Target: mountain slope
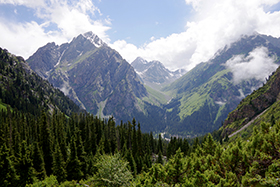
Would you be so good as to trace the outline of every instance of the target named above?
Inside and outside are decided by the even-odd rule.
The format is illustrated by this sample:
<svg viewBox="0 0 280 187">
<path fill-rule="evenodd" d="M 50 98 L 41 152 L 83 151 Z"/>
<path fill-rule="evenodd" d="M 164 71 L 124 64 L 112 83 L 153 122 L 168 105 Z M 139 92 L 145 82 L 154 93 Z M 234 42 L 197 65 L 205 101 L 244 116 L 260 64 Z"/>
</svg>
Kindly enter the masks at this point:
<svg viewBox="0 0 280 187">
<path fill-rule="evenodd" d="M 162 109 L 157 106 L 153 106 L 154 99 L 150 100 L 148 92 L 137 76 L 132 66 L 122 58 L 118 52 L 110 48 L 91 32 L 80 35 L 73 39 L 70 43 L 66 43 L 59 46 L 52 43 L 50 43 L 42 47 L 27 60 L 33 70 L 51 82 L 55 87 L 59 88 L 75 102 L 88 111 L 101 117 L 107 117 L 113 115 L 118 124 L 121 120 L 126 121 L 130 120 L 134 117 L 141 120 L 142 130 L 149 131 L 154 128 L 148 120 L 153 112 L 147 112 L 152 108 L 156 107 L 157 109 L 152 111 L 161 111 Z M 157 122 L 162 120 L 158 120 L 164 114 L 156 115 Z"/>
<path fill-rule="evenodd" d="M 169 134 L 191 135 L 195 135 L 207 133 L 219 128 L 219 127 L 226 118 L 228 113 L 232 111 L 245 96 L 249 94 L 254 90 L 261 86 L 264 80 L 253 78 L 245 78 L 237 82 L 236 72 L 228 66 L 229 62 L 233 61 L 242 54 L 242 58 L 247 64 L 251 60 L 255 58 L 250 56 L 256 49 L 263 48 L 268 52 L 267 56 L 279 63 L 280 49 L 267 40 L 261 35 L 245 36 L 243 38 L 220 51 L 208 62 L 199 64 L 195 68 L 179 79 L 170 85 L 161 90 L 163 91 L 171 93 L 174 98 L 169 104 L 164 107 L 168 110 L 167 117 L 168 121 L 174 121 L 175 123 L 171 123 L 167 131 Z M 246 58 L 250 60 L 246 62 Z M 276 65 L 271 66 L 276 67 Z"/>
<path fill-rule="evenodd" d="M 57 110 L 69 115 L 73 112 L 77 112 L 81 110 L 74 102 L 67 97 L 59 90 L 53 87 L 50 83 L 43 79 L 31 70 L 31 69 L 22 57 L 17 57 L 11 54 L 6 50 L 0 49 L 0 102 L 1 108 L 6 108 L 8 105 L 13 108 L 21 111 L 30 113 L 34 115 L 37 115 L 43 110 L 51 112 Z"/>
<path fill-rule="evenodd" d="M 249 122 L 252 121 L 252 124 L 258 124 L 262 121 L 271 122 L 279 120 L 280 116 L 279 97 L 280 99 L 280 68 L 278 68 L 276 72 L 271 75 L 267 83 L 263 86 L 242 100 L 235 110 L 230 113 L 224 123 L 222 128 L 223 132 L 223 136 L 229 135 L 233 132 L 241 128 Z M 259 117 L 256 119 L 257 115 Z"/>
</svg>

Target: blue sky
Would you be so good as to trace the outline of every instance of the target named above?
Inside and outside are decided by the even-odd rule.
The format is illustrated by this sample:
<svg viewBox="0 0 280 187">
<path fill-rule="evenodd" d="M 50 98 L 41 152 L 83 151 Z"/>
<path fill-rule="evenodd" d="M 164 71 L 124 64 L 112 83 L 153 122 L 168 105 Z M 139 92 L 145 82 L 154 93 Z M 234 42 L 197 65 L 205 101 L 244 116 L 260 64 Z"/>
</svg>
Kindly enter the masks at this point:
<svg viewBox="0 0 280 187">
<path fill-rule="evenodd" d="M 147 42 L 149 42 L 152 37 L 156 37 L 154 39 L 162 37 L 166 37 L 174 33 L 179 33 L 185 31 L 185 25 L 187 20 L 190 19 L 192 10 L 191 7 L 186 4 L 184 0 L 170 1 L 172 0 L 159 0 L 141 1 L 137 0 L 109 1 L 100 1 L 100 2 L 96 4 L 101 11 L 103 16 L 109 16 L 112 23 L 111 28 L 108 32 L 110 38 L 113 42 L 119 40 L 125 40 L 135 45 L 140 46 Z"/>
<path fill-rule="evenodd" d="M 159 60 L 167 67 L 173 70 L 179 68 L 191 69 L 198 63 L 206 61 L 214 55 L 217 50 L 237 40 L 243 35 L 249 35 L 256 32 L 280 37 L 280 0 L 140 0 L 35 0 L 0 0 L 0 47 L 7 48 L 10 52 L 27 58 L 39 48 L 49 42 L 60 44 L 71 41 L 73 37 L 91 30 L 113 48 L 117 50 L 128 62 L 132 62 L 136 57 L 140 56 L 148 60 Z"/>
</svg>

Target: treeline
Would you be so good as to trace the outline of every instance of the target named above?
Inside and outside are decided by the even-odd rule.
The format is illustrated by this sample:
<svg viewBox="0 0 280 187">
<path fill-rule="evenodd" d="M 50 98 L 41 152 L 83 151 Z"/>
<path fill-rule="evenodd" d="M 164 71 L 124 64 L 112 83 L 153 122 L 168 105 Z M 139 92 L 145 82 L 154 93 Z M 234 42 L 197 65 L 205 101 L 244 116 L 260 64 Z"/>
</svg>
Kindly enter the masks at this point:
<svg viewBox="0 0 280 187">
<path fill-rule="evenodd" d="M 154 139 L 152 133 L 142 133 L 139 122 L 137 125 L 134 118 L 132 122 L 122 123 L 117 127 L 112 117 L 108 120 L 101 120 L 94 116 L 86 113 L 74 114 L 69 117 L 62 113 L 56 112 L 51 116 L 44 112 L 38 117 L 15 110 L 11 111 L 8 107 L 7 111 L 0 112 L 0 156 L 1 160 L 0 165 L 0 184 L 4 184 L 4 186 L 24 186 L 32 183 L 38 180 L 43 180 L 48 176 L 55 175 L 59 182 L 85 179 L 95 174 L 98 169 L 96 166 L 96 161 L 100 155 L 111 155 L 120 154 L 121 158 L 129 162 L 128 166 L 130 171 L 134 177 L 143 171 L 147 171 L 152 165 L 152 155 L 165 152 L 168 144 L 160 138 Z"/>
<path fill-rule="evenodd" d="M 58 112 L 50 116 L 43 112 L 39 117 L 35 117 L 30 114 L 22 113 L 15 110 L 11 111 L 9 110 L 0 112 L 0 183 L 4 186 L 24 186 L 28 184 L 52 186 L 58 185 L 67 186 L 75 186 L 79 183 L 94 186 L 198 186 L 279 186 L 280 168 L 280 124 L 276 122 L 271 124 L 262 122 L 259 128 L 255 127 L 253 134 L 247 141 L 239 140 L 232 142 L 223 142 L 215 141 L 212 135 L 208 135 L 201 138 L 195 138 L 190 146 L 187 140 L 179 138 L 171 138 L 169 143 L 161 138 L 154 139 L 152 133 L 142 133 L 139 122 L 137 125 L 135 118 L 132 122 L 122 123 L 117 127 L 112 117 L 108 120 L 101 120 L 92 115 L 83 113 L 79 114 L 76 113 L 68 117 L 62 113 Z"/>
</svg>

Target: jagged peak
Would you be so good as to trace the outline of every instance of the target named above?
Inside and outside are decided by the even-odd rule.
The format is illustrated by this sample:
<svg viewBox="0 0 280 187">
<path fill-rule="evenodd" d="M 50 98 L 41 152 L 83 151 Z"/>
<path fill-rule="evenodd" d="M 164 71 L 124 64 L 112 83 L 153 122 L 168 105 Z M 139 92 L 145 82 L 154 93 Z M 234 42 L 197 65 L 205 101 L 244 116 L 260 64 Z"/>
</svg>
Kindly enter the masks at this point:
<svg viewBox="0 0 280 187">
<path fill-rule="evenodd" d="M 100 47 L 104 45 L 105 43 L 95 34 L 91 31 L 87 32 L 81 35 L 84 37 L 97 47 L 99 48 Z"/>
<path fill-rule="evenodd" d="M 147 61 L 141 57 L 137 57 L 133 62 L 137 62 L 139 64 L 146 64 L 149 62 Z"/>
</svg>

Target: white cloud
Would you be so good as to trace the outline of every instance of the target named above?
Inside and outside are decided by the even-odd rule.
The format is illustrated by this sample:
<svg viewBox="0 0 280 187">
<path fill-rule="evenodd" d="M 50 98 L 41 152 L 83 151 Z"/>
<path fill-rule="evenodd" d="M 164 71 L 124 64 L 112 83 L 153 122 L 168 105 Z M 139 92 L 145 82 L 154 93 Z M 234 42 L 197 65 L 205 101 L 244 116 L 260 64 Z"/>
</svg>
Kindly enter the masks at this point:
<svg viewBox="0 0 280 187">
<path fill-rule="evenodd" d="M 245 57 L 244 55 L 238 55 L 233 57 L 229 60 L 226 62 L 225 66 L 232 70 L 233 76 L 233 80 L 235 84 L 241 83 L 240 82 L 240 81 L 254 78 L 263 82 L 265 82 L 265 79 L 270 75 L 277 69 L 278 65 L 274 63 L 276 59 L 274 56 L 270 57 L 268 54 L 268 49 L 264 47 L 258 47 L 249 53 L 249 55 Z"/>
<path fill-rule="evenodd" d="M 37 18 L 43 19 L 43 24 L 39 24 L 35 21 L 20 23 L 2 18 L 0 18 L 0 24 L 1 36 L 0 34 L 1 47 L 6 48 L 11 52 L 17 55 L 20 55 L 27 59 L 31 55 L 40 47 L 44 45 L 48 42 L 52 42 L 55 41 L 58 45 L 64 42 L 68 42 L 74 37 L 85 32 L 92 31 L 106 42 L 110 42 L 109 38 L 106 32 L 109 29 L 110 19 L 102 20 L 95 20 L 91 18 L 95 16 L 95 13 L 101 14 L 98 8 L 93 5 L 92 1 L 88 0 L 77 0 L 69 2 L 65 0 L 27 0 L 29 1 L 21 0 L 0 0 L 0 4 L 22 5 L 35 10 Z M 50 24 L 57 26 L 58 30 L 53 30 L 48 31 L 47 28 Z"/>
<path fill-rule="evenodd" d="M 279 2 L 280 0 L 269 0 L 265 1 L 261 0 L 248 1 L 244 0 L 185 0 L 188 5 L 192 6 L 195 13 L 193 20 L 186 24 L 186 30 L 181 33 L 171 35 L 165 38 L 154 40 L 147 44 L 138 48 L 135 46 L 124 41 L 117 41 L 111 45 L 114 48 L 120 52 L 122 56 L 130 62 L 134 60 L 138 55 L 149 60 L 159 60 L 166 66 L 171 69 L 182 68 L 190 69 L 199 63 L 206 61 L 212 57 L 216 51 L 228 44 L 232 43 L 242 35 L 249 35 L 255 32 L 280 37 L 280 12 L 265 12 L 269 7 Z"/>
</svg>

